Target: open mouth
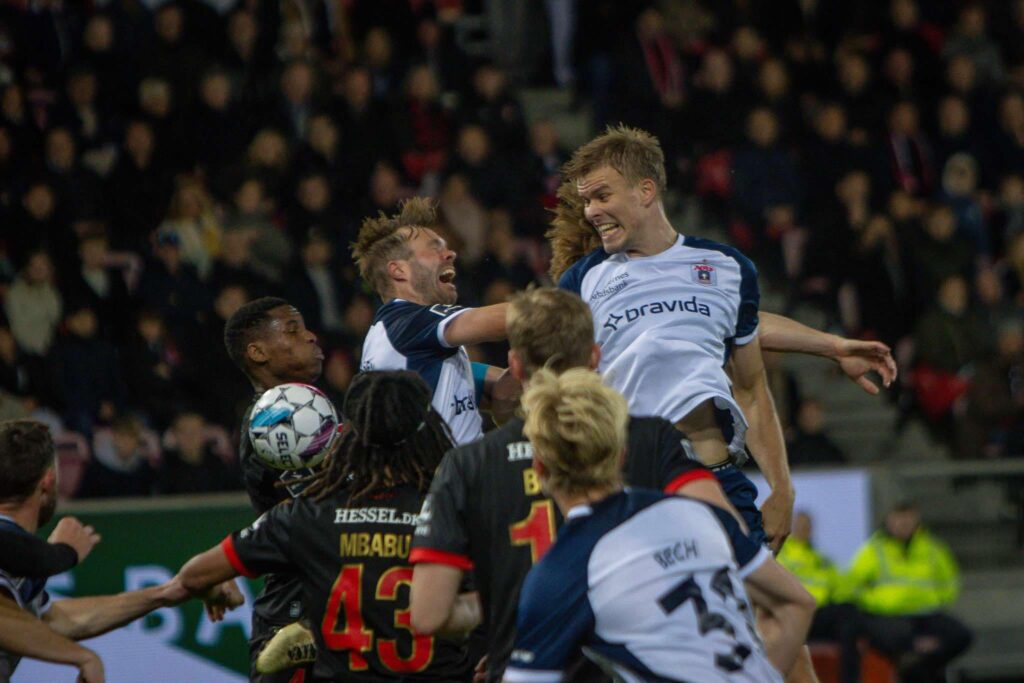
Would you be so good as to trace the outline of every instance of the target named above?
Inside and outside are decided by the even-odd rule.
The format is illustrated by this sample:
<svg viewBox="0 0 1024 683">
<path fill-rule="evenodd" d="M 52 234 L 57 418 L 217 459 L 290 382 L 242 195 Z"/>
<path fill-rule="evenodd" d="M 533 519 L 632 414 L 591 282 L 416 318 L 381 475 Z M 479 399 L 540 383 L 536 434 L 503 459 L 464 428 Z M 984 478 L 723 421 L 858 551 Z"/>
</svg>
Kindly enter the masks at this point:
<svg viewBox="0 0 1024 683">
<path fill-rule="evenodd" d="M 608 236 L 616 230 L 621 228 L 620 224 L 608 222 L 610 223 L 603 223 L 595 226 L 596 229 L 601 237 Z"/>
<path fill-rule="evenodd" d="M 454 268 L 445 268 L 440 272 L 438 277 L 439 281 L 443 284 L 452 284 L 456 276 L 456 272 Z"/>
</svg>

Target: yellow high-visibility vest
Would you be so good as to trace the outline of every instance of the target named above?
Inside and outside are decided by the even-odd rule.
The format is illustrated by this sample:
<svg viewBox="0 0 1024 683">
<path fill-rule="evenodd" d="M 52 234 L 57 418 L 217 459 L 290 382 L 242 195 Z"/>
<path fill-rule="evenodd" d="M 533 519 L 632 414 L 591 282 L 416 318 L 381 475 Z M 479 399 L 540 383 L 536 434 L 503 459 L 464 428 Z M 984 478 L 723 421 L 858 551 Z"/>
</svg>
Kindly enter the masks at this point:
<svg viewBox="0 0 1024 683">
<path fill-rule="evenodd" d="M 881 531 L 876 532 L 857 552 L 845 577 L 845 588 L 859 607 L 867 613 L 892 616 L 919 614 L 936 611 L 953 603 L 959 594 L 960 578 L 958 566 L 947 546 L 923 529 L 918 529 L 907 544 Z"/>
<path fill-rule="evenodd" d="M 835 564 L 804 541 L 791 537 L 785 542 L 776 560 L 796 576 L 821 607 L 836 601 L 836 595 L 840 581 L 840 574 Z"/>
</svg>

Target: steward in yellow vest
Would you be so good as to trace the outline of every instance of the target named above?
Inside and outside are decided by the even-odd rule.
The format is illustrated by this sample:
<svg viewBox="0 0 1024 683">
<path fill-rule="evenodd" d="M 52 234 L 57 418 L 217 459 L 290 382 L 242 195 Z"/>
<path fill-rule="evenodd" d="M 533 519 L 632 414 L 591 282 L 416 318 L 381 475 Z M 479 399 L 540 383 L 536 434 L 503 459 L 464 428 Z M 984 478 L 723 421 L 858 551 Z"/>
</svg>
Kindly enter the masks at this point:
<svg viewBox="0 0 1024 683">
<path fill-rule="evenodd" d="M 895 507 L 886 515 L 883 528 L 872 535 L 856 554 L 846 575 L 844 589 L 862 612 L 865 631 L 875 647 L 890 656 L 899 665 L 901 681 L 945 681 L 945 666 L 970 646 L 971 632 L 964 624 L 944 611 L 957 599 L 960 585 L 959 568 L 948 547 L 921 526 L 919 509 L 913 503 L 904 503 Z"/>
</svg>

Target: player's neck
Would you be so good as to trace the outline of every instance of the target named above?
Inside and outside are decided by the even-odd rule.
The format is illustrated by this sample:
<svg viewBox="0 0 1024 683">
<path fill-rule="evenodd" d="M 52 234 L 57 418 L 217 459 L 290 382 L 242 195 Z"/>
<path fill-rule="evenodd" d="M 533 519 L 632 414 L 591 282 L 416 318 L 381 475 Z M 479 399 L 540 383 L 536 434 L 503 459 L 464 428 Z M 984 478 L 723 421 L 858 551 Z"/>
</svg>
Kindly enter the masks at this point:
<svg viewBox="0 0 1024 683">
<path fill-rule="evenodd" d="M 563 516 L 566 517 L 571 509 L 581 506 L 588 506 L 597 503 L 615 493 L 622 490 L 622 486 L 618 484 L 590 489 L 584 492 L 570 494 L 552 491 L 551 495 Z"/>
<path fill-rule="evenodd" d="M 14 521 L 25 530 L 31 533 L 35 533 L 38 527 L 39 511 L 39 500 L 31 498 L 18 504 L 0 504 L 0 515 L 6 516 Z"/>
<path fill-rule="evenodd" d="M 631 258 L 652 256 L 663 252 L 672 247 L 678 238 L 678 234 L 669 222 L 663 212 L 659 212 L 657 216 L 652 219 L 652 224 L 646 227 L 636 237 L 633 244 L 625 252 Z"/>
<path fill-rule="evenodd" d="M 392 291 L 393 295 L 392 300 L 397 299 L 421 305 L 428 306 L 432 305 L 437 302 L 431 302 L 424 296 L 411 288 L 396 286 Z"/>
</svg>

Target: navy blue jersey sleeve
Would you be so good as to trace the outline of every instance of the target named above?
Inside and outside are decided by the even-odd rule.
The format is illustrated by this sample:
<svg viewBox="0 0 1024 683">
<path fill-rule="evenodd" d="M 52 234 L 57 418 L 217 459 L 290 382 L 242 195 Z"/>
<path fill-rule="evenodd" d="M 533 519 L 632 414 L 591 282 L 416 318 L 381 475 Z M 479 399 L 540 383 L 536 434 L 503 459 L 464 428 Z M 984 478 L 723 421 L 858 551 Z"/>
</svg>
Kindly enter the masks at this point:
<svg viewBox="0 0 1024 683">
<path fill-rule="evenodd" d="M 519 604 L 516 642 L 503 680 L 526 683 L 537 683 L 561 680 L 561 673 L 577 652 L 594 626 L 594 616 L 589 603 L 585 576 L 568 581 L 562 567 L 543 561 L 531 570 L 523 584 Z"/>
<path fill-rule="evenodd" d="M 431 306 L 424 306 L 408 302 L 393 302 L 382 314 L 388 338 L 397 351 L 405 355 L 426 351 L 450 353 L 455 353 L 455 348 L 444 343 L 441 327 L 449 320 L 467 310 L 465 307 L 439 304 Z"/>
<path fill-rule="evenodd" d="M 741 272 L 740 303 L 735 334 L 735 343 L 739 345 L 745 344 L 752 340 L 758 326 L 759 320 L 758 314 L 760 293 L 757 279 L 758 275 L 756 267 L 751 260 L 737 250 L 733 256 L 739 264 Z"/>
<path fill-rule="evenodd" d="M 720 521 L 730 542 L 738 567 L 738 574 L 744 579 L 770 557 L 770 552 L 763 546 L 757 544 L 748 537 L 732 514 L 725 510 L 715 506 L 708 505 Z"/>
<path fill-rule="evenodd" d="M 563 273 L 558 282 L 558 287 L 572 292 L 580 296 L 581 294 L 583 279 L 588 271 L 608 258 L 609 254 L 599 247 L 599 248 L 586 255 Z"/>
<path fill-rule="evenodd" d="M 44 578 L 70 570 L 79 562 L 77 552 L 67 544 L 61 543 L 52 544 L 31 534 L 0 528 L 0 546 L 5 550 L 0 556 L 0 569 L 12 575 L 34 578 Z"/>
<path fill-rule="evenodd" d="M 300 506 L 296 501 L 277 505 L 266 512 L 248 527 L 227 536 L 221 544 L 222 549 L 233 568 L 243 576 L 254 577 L 270 573 L 289 571 L 292 567 L 290 555 L 292 526 Z"/>
<path fill-rule="evenodd" d="M 449 565 L 464 570 L 472 569 L 467 527 L 464 514 L 468 492 L 467 483 L 459 467 L 454 451 L 449 451 L 443 459 L 435 475 L 420 514 L 409 558 L 410 563 L 428 563 Z"/>
</svg>

